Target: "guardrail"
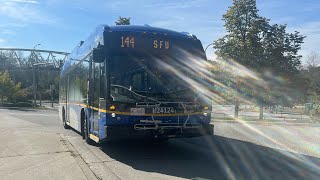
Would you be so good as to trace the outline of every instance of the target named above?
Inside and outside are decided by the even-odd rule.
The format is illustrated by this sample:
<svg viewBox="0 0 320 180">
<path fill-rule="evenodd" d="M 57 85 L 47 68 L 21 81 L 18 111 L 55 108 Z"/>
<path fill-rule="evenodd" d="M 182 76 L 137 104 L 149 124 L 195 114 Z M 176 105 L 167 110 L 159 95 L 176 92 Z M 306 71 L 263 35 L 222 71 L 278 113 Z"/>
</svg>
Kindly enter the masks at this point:
<svg viewBox="0 0 320 180">
<path fill-rule="evenodd" d="M 287 121 L 304 120 L 310 120 L 310 119 L 307 115 L 300 113 L 292 113 L 294 114 L 288 113 L 282 113 L 277 116 L 277 114 L 271 115 L 264 115 L 264 118 L 262 119 L 276 120 Z M 234 119 L 234 116 L 230 114 L 224 113 L 215 113 L 213 112 L 211 117 L 214 119 L 218 119 L 227 120 Z M 247 115 L 239 114 L 239 119 L 248 120 L 250 120 L 259 119 L 259 114 L 255 115 Z"/>
</svg>

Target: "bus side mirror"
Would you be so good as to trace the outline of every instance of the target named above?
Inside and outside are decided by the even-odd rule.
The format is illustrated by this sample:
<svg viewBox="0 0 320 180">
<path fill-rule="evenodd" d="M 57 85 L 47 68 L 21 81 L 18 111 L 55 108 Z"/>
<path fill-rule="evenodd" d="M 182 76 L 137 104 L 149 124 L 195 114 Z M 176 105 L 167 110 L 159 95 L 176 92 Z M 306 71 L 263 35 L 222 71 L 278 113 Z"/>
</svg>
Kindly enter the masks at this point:
<svg viewBox="0 0 320 180">
<path fill-rule="evenodd" d="M 105 51 L 103 47 L 104 46 L 98 46 L 98 47 L 93 49 L 92 54 L 92 58 L 94 62 L 98 62 L 99 63 L 104 62 L 105 56 Z"/>
</svg>

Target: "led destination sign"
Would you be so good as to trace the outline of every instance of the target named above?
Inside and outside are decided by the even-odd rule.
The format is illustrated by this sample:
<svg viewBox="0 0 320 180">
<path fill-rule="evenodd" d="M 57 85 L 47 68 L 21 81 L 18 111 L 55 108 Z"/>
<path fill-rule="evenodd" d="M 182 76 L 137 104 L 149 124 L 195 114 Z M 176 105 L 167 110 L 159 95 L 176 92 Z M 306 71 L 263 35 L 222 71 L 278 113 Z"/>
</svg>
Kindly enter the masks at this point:
<svg viewBox="0 0 320 180">
<path fill-rule="evenodd" d="M 105 43 L 104 43 L 107 54 L 111 55 L 128 54 L 139 53 L 143 54 L 144 53 L 152 55 L 161 54 L 176 54 L 180 52 L 188 52 L 192 54 L 197 53 L 203 50 L 200 41 L 191 37 L 189 38 L 163 34 L 150 33 L 136 32 L 106 32 L 104 39 L 105 39 Z"/>
<path fill-rule="evenodd" d="M 121 46 L 119 47 L 124 48 L 135 48 L 135 37 L 123 36 L 121 36 Z M 151 40 L 148 40 L 153 42 L 153 48 L 156 49 L 168 49 L 170 48 L 170 44 L 169 40 L 160 40 L 154 39 L 156 40 L 149 39 Z M 152 43 L 148 43 L 146 44 L 150 44 Z"/>
</svg>

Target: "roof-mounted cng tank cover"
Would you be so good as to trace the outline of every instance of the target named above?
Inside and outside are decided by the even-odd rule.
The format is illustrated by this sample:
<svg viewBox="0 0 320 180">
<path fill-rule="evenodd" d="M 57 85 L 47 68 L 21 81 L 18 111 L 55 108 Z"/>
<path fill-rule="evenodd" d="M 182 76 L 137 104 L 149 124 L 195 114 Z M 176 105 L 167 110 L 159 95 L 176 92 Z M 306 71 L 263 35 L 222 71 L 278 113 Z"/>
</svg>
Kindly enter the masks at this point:
<svg viewBox="0 0 320 180">
<path fill-rule="evenodd" d="M 94 62 L 98 62 L 99 63 L 104 62 L 105 56 L 105 54 L 104 49 L 102 45 L 98 46 L 98 47 L 93 49 L 92 54 L 92 58 Z"/>
</svg>

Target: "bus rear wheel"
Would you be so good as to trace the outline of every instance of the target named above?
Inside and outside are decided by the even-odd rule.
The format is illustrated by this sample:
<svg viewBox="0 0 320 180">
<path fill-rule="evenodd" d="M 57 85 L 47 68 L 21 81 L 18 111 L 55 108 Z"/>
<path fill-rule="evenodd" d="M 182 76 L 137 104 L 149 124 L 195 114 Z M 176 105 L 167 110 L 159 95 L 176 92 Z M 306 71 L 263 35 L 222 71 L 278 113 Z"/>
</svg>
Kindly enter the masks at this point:
<svg viewBox="0 0 320 180">
<path fill-rule="evenodd" d="M 66 117 L 65 110 L 63 107 L 62 112 L 62 117 L 63 125 L 64 129 L 68 129 L 71 127 L 66 124 Z"/>
</svg>

